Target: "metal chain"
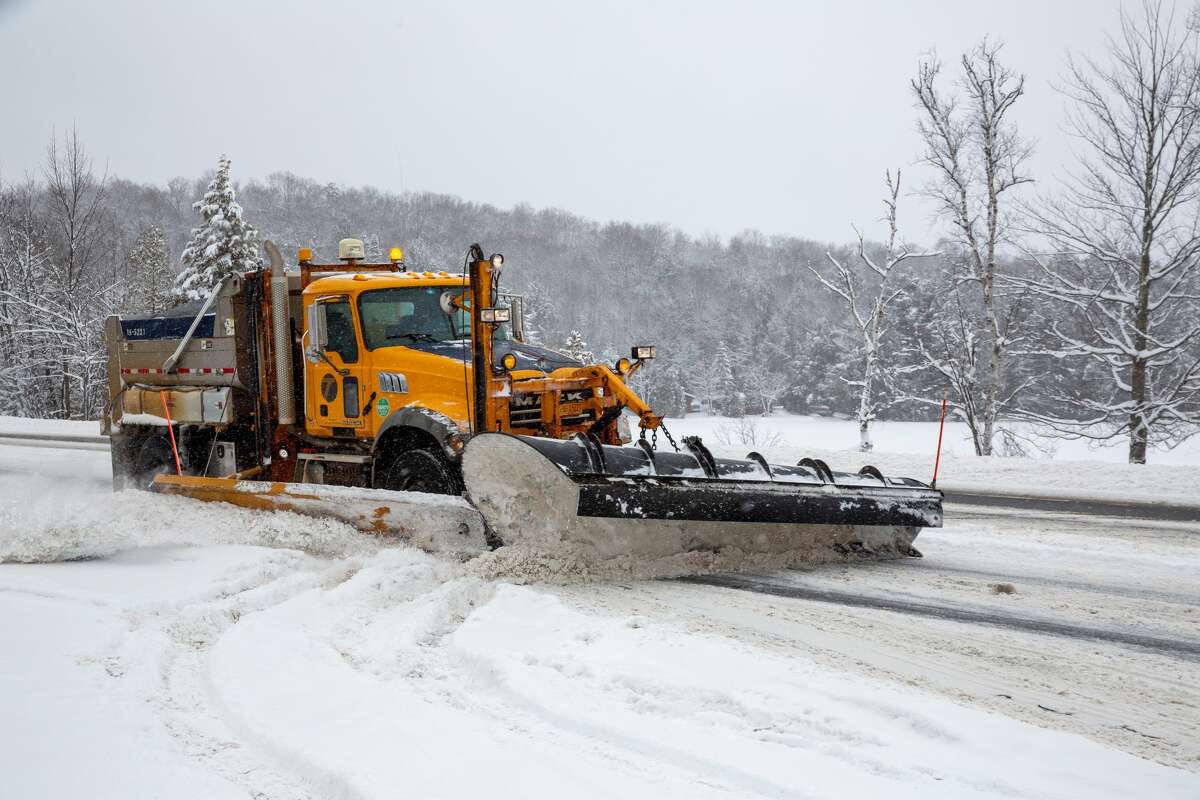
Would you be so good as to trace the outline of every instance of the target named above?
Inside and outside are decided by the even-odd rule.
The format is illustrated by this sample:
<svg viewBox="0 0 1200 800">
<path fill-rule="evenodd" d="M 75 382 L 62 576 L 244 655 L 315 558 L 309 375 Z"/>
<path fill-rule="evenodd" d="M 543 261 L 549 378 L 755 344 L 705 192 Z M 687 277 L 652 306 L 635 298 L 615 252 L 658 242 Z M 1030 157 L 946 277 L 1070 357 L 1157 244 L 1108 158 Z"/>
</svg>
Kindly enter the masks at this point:
<svg viewBox="0 0 1200 800">
<path fill-rule="evenodd" d="M 661 421 L 658 427 L 654 428 L 651 432 L 649 444 L 651 449 L 656 451 L 659 430 L 661 430 L 676 453 L 681 451 L 673 436 Z M 646 442 L 646 427 L 643 425 L 640 429 L 639 439 Z"/>
<path fill-rule="evenodd" d="M 680 452 L 680 449 L 673 436 L 663 423 L 660 422 L 660 427 L 669 442 L 673 448 L 675 452 Z"/>
</svg>

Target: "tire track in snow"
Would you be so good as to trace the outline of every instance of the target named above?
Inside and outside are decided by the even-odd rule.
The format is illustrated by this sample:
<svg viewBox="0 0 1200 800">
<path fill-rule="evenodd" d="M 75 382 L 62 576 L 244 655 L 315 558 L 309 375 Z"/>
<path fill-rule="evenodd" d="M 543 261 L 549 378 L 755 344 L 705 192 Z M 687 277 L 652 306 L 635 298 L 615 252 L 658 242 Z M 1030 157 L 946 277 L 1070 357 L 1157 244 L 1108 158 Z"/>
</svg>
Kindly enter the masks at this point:
<svg viewBox="0 0 1200 800">
<path fill-rule="evenodd" d="M 311 766 L 294 771 L 298 759 L 280 752 L 237 724 L 219 700 L 219 691 L 211 683 L 208 667 L 209 650 L 242 616 L 268 609 L 304 592 L 344 581 L 356 571 L 357 559 L 331 562 L 310 560 L 298 552 L 283 550 L 220 583 L 209 598 L 198 598 L 173 611 L 144 609 L 130 614 L 131 626 L 137 626 L 139 637 L 157 649 L 159 664 L 159 694 L 151 699 L 167 731 L 177 740 L 186 754 L 233 783 L 246 789 L 251 797 L 263 800 L 307 800 L 320 799 L 358 800 L 358 795 L 338 777 Z"/>
<path fill-rule="evenodd" d="M 1121 586 L 1110 583 L 1099 583 L 1023 573 L 998 572 L 991 570 L 952 567 L 937 563 L 918 560 L 908 562 L 908 568 L 938 573 L 967 576 L 993 582 L 999 581 L 1066 589 L 1097 594 L 1117 595 L 1137 600 L 1148 599 L 1168 603 L 1200 607 L 1200 595 L 1191 595 L 1145 588 Z"/>
<path fill-rule="evenodd" d="M 1192 661 L 1200 661 L 1200 641 L 1164 637 L 979 610 L 951 605 L 866 595 L 859 593 L 801 586 L 774 581 L 760 576 L 725 574 L 677 578 L 681 582 L 754 592 L 768 595 L 840 605 L 889 611 L 966 623 L 1007 628 L 1028 632 L 1132 646 Z"/>
<path fill-rule="evenodd" d="M 963 704 L 1010 716 L 1042 727 L 1073 732 L 1155 761 L 1195 771 L 1200 770 L 1200 750 L 1196 746 L 1200 705 L 1196 663 L 1129 648 L 1100 647 L 1076 638 L 1048 642 L 1041 636 L 999 627 L 980 627 L 968 638 L 928 617 L 905 618 L 876 610 L 808 603 L 747 591 L 715 591 L 708 586 L 677 581 L 655 581 L 619 584 L 560 587 L 555 593 L 586 611 L 661 620 L 788 654 L 800 653 L 832 667 L 933 691 Z"/>
</svg>

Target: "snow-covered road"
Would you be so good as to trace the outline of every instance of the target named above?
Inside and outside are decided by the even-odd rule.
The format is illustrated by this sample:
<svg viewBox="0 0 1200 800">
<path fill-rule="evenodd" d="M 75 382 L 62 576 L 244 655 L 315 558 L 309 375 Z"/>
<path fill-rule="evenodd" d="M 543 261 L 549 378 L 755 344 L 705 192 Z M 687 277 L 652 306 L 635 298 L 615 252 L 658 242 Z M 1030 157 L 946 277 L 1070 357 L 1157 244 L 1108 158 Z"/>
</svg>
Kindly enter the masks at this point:
<svg viewBox="0 0 1200 800">
<path fill-rule="evenodd" d="M 0 563 L 0 774 L 11 796 L 329 798 L 510 796 L 799 797 L 1200 797 L 1200 664 L 1196 658 L 1104 641 L 675 581 L 527 586 L 483 576 L 489 572 L 367 539 L 337 524 L 195 504 L 178 498 L 110 495 L 90 454 L 74 453 L 68 463 L 30 453 L 1 450 L 0 557 L 54 563 Z M 973 517 L 920 537 L 926 560 L 755 575 L 766 585 L 892 599 L 1200 643 L 1200 535 L 1167 526 L 1137 530 L 1087 521 Z M 16 473 L 62 469 L 94 476 L 84 483 Z M 997 582 L 1011 583 L 1016 593 L 994 594 Z"/>
</svg>

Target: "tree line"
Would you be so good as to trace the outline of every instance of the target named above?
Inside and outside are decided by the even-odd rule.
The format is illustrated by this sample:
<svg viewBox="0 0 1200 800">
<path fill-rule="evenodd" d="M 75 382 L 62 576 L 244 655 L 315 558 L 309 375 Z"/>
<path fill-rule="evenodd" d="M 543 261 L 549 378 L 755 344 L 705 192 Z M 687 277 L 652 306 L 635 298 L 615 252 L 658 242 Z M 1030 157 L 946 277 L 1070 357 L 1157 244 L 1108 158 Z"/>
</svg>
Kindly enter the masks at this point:
<svg viewBox="0 0 1200 800">
<path fill-rule="evenodd" d="M 698 410 L 734 416 L 785 410 L 846 416 L 859 420 L 861 448 L 870 449 L 872 420 L 935 418 L 942 401 L 969 427 L 978 454 L 1024 452 L 1018 419 L 1061 435 L 1128 439 L 1130 462 L 1145 462 L 1149 445 L 1172 446 L 1196 432 L 1200 417 L 1200 75 L 1196 29 L 1150 0 L 1136 13 L 1125 12 L 1102 57 L 1072 60 L 1062 82 L 1078 156 L 1066 181 L 1042 187 L 1027 170 L 1032 147 L 1013 122 L 1026 79 L 1006 66 L 1000 44 L 986 40 L 948 64 L 930 56 L 917 64 L 908 87 L 922 144 L 916 168 L 881 170 L 880 221 L 838 245 L 748 231 L 728 238 L 688 235 L 666 224 L 600 223 L 557 209 L 499 208 L 446 195 L 327 184 L 285 172 L 236 184 L 224 156 L 213 173 L 156 186 L 110 177 L 94 165 L 75 130 L 51 139 L 41 173 L 0 185 L 0 415 L 94 418 L 106 402 L 101 326 L 107 314 L 155 311 L 205 294 L 224 270 L 254 268 L 260 239 L 273 239 L 285 253 L 308 246 L 332 261 L 339 238 L 363 238 L 371 259 L 400 244 L 412 269 L 458 269 L 472 241 L 506 255 L 506 288 L 526 296 L 529 334 L 540 343 L 607 361 L 626 354 L 631 344 L 656 343 L 660 358 L 638 376 L 636 389 L 671 416 Z M 897 209 L 912 192 L 931 198 L 947 235 L 926 247 L 910 243 L 897 226 Z"/>
</svg>

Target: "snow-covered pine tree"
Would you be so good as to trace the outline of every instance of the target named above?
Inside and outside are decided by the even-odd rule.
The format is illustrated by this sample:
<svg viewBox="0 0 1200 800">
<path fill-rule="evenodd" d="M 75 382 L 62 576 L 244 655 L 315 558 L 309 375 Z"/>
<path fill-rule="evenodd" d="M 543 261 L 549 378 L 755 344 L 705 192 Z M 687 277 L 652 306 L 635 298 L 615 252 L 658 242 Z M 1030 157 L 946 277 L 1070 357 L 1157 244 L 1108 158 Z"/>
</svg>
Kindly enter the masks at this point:
<svg viewBox="0 0 1200 800">
<path fill-rule="evenodd" d="M 717 395 L 719 399 L 722 413 L 727 416 L 741 417 L 745 414 L 744 398 L 735 375 L 733 367 L 735 358 L 731 349 L 724 340 L 719 340 L 714 360 L 717 371 Z"/>
<path fill-rule="evenodd" d="M 538 281 L 531 281 L 524 293 L 524 322 L 526 339 L 528 343 L 536 345 L 542 344 L 548 340 L 553 341 L 552 337 L 555 313 L 554 304 L 547 291 Z"/>
<path fill-rule="evenodd" d="M 578 330 L 572 330 L 569 335 L 563 348 L 563 352 L 572 358 L 587 364 L 593 363 L 594 359 L 593 353 L 589 350 L 586 342 Z"/>
<path fill-rule="evenodd" d="M 177 277 L 174 285 L 173 298 L 175 304 L 205 299 L 221 279 L 233 273 L 257 269 L 261 263 L 257 231 L 243 220 L 241 206 L 237 203 L 234 188 L 230 179 L 230 160 L 223 155 L 219 158 L 217 170 L 202 200 L 192 206 L 202 217 L 203 223 L 193 230 L 191 240 L 184 250 L 181 258 L 184 268 Z"/>
<path fill-rule="evenodd" d="M 146 229 L 139 235 L 127 256 L 128 280 L 125 305 L 133 310 L 141 312 L 161 312 L 170 307 L 175 274 L 171 266 L 167 245 L 163 231 L 155 225 Z"/>
<path fill-rule="evenodd" d="M 384 259 L 384 252 L 378 233 L 371 233 L 363 236 L 364 249 L 367 262 L 382 262 Z"/>
<path fill-rule="evenodd" d="M 650 368 L 637 372 L 637 377 L 642 379 L 642 383 L 637 390 L 656 412 L 678 417 L 684 416 L 689 411 L 689 396 L 686 373 L 674 362 L 667 360 L 652 364 Z"/>
</svg>

